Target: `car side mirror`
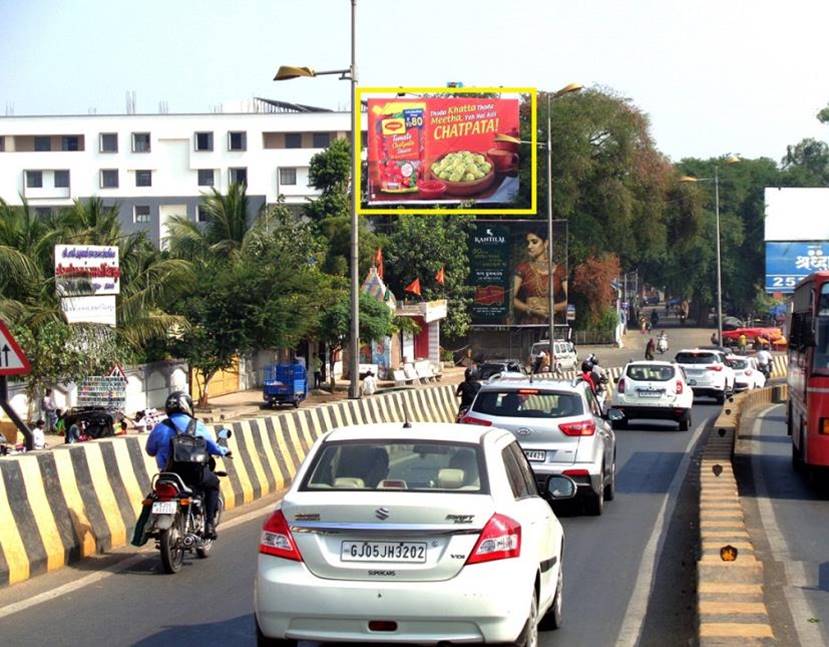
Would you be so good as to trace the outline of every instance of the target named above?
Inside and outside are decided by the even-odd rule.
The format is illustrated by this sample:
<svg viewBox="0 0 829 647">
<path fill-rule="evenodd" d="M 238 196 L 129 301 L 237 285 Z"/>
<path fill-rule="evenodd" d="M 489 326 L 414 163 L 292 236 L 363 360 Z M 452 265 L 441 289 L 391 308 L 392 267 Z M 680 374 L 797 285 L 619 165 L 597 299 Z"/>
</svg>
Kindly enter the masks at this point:
<svg viewBox="0 0 829 647">
<path fill-rule="evenodd" d="M 606 419 L 612 422 L 617 422 L 622 420 L 626 417 L 623 412 L 617 409 L 610 409 L 606 415 Z"/>
<path fill-rule="evenodd" d="M 553 475 L 548 478 L 546 485 L 546 495 L 551 501 L 555 501 L 571 499 L 575 497 L 577 492 L 577 483 L 571 478 L 564 475 Z"/>
</svg>

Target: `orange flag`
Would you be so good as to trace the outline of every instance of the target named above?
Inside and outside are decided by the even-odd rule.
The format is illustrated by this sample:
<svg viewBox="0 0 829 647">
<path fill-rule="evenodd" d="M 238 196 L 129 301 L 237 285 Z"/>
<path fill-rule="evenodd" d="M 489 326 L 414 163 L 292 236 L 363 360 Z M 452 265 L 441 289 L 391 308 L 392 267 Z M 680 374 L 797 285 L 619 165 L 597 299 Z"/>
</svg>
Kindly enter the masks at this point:
<svg viewBox="0 0 829 647">
<path fill-rule="evenodd" d="M 421 296 L 421 290 L 419 278 L 415 278 L 409 285 L 404 288 L 404 292 L 409 292 Z"/>
<path fill-rule="evenodd" d="M 379 278 L 382 279 L 384 278 L 384 270 L 382 250 L 381 248 L 378 248 L 375 255 L 374 261 Z"/>
<path fill-rule="evenodd" d="M 442 285 L 445 285 L 445 273 L 444 266 L 442 266 L 437 273 L 435 277 L 436 282 Z"/>
</svg>

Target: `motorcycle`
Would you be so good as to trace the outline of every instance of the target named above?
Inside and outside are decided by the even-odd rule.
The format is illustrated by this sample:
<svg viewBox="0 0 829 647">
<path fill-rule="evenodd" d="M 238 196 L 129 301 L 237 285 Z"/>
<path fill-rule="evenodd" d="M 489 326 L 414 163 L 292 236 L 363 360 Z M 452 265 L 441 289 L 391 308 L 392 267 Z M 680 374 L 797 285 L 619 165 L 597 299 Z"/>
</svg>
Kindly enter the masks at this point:
<svg viewBox="0 0 829 647">
<path fill-rule="evenodd" d="M 657 341 L 656 347 L 658 352 L 662 354 L 668 351 L 668 341 L 666 336 L 660 336 Z"/>
<path fill-rule="evenodd" d="M 758 364 L 758 370 L 764 375 L 766 380 L 769 380 L 771 376 L 771 364 Z"/>
<path fill-rule="evenodd" d="M 201 560 L 209 556 L 214 540 L 205 537 L 205 519 L 203 493 L 188 487 L 176 472 L 161 472 L 153 477 L 152 490 L 144 501 L 145 511 L 149 506 L 149 513 L 143 530 L 144 536 L 156 539 L 156 547 L 160 552 L 163 569 L 166 574 L 175 574 L 181 569 L 186 553 L 194 552 Z M 227 439 L 233 435 L 231 430 L 223 428 L 217 432 L 217 444 L 227 448 Z M 224 500 L 220 491 L 218 507 L 214 521 L 214 527 L 218 527 L 224 508 Z M 227 477 L 227 472 L 214 470 L 215 462 L 211 456 L 210 469 L 219 477 Z"/>
</svg>

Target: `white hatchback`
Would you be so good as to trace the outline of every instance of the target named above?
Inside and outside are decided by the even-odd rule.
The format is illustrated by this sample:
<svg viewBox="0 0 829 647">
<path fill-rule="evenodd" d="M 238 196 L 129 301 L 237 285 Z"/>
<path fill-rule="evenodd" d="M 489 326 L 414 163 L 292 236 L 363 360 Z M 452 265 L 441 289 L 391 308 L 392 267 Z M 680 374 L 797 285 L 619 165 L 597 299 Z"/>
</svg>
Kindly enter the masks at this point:
<svg viewBox="0 0 829 647">
<path fill-rule="evenodd" d="M 687 383 L 684 371 L 678 364 L 661 361 L 646 361 L 632 361 L 625 366 L 613 395 L 611 406 L 625 414 L 625 419 L 613 423 L 615 429 L 626 428 L 630 419 L 650 419 L 673 420 L 679 423 L 679 431 L 687 431 L 690 427 L 694 393 Z"/>
<path fill-rule="evenodd" d="M 766 377 L 760 370 L 756 358 L 752 356 L 730 355 L 727 358 L 731 364 L 735 374 L 734 390 L 739 391 L 756 389 L 765 387 Z"/>
<path fill-rule="evenodd" d="M 723 404 L 726 398 L 733 392 L 735 383 L 735 375 L 724 353 L 718 350 L 700 349 L 689 349 L 679 351 L 675 357 L 675 362 L 684 369 L 689 385 L 693 389 L 695 396 L 707 396 L 715 398 L 719 404 Z"/>
<path fill-rule="evenodd" d="M 360 425 L 333 430 L 315 442 L 284 499 L 264 525 L 260 545 L 254 600 L 258 645 L 295 645 L 298 640 L 344 641 L 362 644 L 502 642 L 531 646 L 538 645 L 538 626 L 555 628 L 562 622 L 562 570 L 563 530 L 547 500 L 539 495 L 530 465 L 511 433 L 495 428 L 434 423 Z M 574 480 L 557 475 L 548 481 L 547 499 L 570 498 L 577 492 Z"/>
</svg>

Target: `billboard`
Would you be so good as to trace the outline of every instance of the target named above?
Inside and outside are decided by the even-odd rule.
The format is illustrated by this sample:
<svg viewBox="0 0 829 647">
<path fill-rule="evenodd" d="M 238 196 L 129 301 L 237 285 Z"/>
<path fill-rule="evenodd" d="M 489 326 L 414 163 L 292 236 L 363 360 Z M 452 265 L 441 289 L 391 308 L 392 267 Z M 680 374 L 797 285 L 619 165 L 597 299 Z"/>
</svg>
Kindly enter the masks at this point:
<svg viewBox="0 0 829 647">
<path fill-rule="evenodd" d="M 116 297 L 112 295 L 105 295 L 101 296 L 89 296 L 65 298 L 61 298 L 61 306 L 68 323 L 89 323 L 116 326 Z"/>
<path fill-rule="evenodd" d="M 550 284 L 547 252 L 548 246 L 547 221 L 533 221 L 479 220 L 472 224 L 469 240 L 470 284 L 473 288 L 473 302 L 471 308 L 471 322 L 473 327 L 512 326 L 525 327 L 549 325 L 549 292 Z M 553 260 L 555 264 L 552 280 L 556 319 L 563 324 L 567 315 L 566 221 L 555 221 L 554 226 Z"/>
<path fill-rule="evenodd" d="M 767 242 L 765 255 L 766 267 L 765 288 L 766 292 L 792 293 L 795 287 L 800 280 L 816 271 L 829 271 L 829 243 L 819 242 Z"/>
<path fill-rule="evenodd" d="M 446 208 L 473 200 L 476 205 L 504 205 L 511 208 L 500 209 L 499 213 L 535 213 L 535 194 L 533 190 L 531 208 L 520 209 L 515 205 L 519 192 L 519 159 L 520 145 L 519 98 L 499 98 L 510 90 L 530 90 L 526 88 L 496 88 L 498 98 L 477 96 L 459 97 L 426 96 L 418 97 L 396 96 L 392 98 L 368 98 L 367 103 L 367 207 L 360 207 L 363 214 L 393 213 L 473 213 L 469 209 Z M 447 89 L 424 88 L 422 90 L 449 92 L 481 92 L 492 88 Z M 531 172 L 535 175 L 535 145 L 528 150 Z M 535 90 L 531 94 L 531 124 L 535 122 Z"/>
<path fill-rule="evenodd" d="M 56 289 L 60 297 L 115 295 L 120 294 L 119 250 L 117 246 L 71 245 L 56 245 L 54 261 Z"/>
<path fill-rule="evenodd" d="M 765 202 L 764 241 L 812 241 L 829 240 L 829 188 L 772 188 L 766 187 L 764 193 Z"/>
</svg>

